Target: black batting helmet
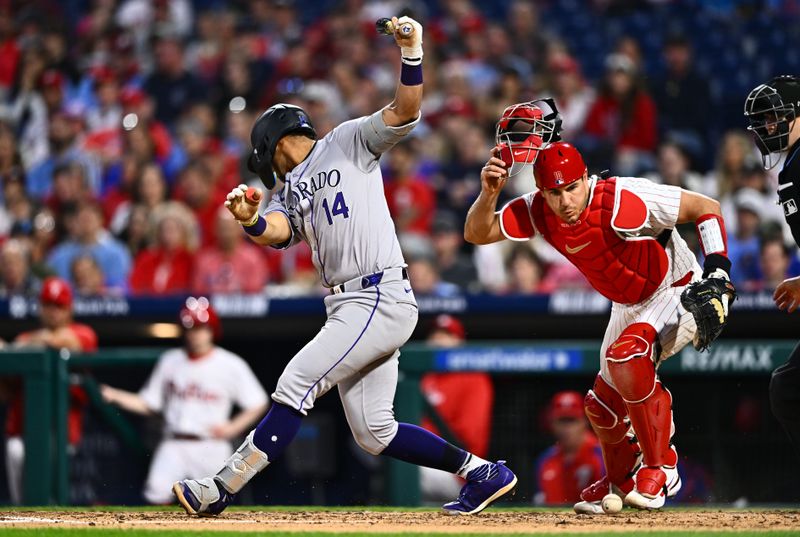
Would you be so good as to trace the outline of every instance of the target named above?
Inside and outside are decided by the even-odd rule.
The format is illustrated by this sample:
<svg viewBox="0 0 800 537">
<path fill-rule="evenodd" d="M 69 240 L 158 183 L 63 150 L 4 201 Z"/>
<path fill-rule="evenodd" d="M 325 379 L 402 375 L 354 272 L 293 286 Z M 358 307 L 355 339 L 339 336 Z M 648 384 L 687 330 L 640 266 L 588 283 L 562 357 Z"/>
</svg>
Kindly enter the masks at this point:
<svg viewBox="0 0 800 537">
<path fill-rule="evenodd" d="M 268 109 L 257 119 L 252 128 L 250 136 L 253 151 L 248 160 L 248 169 L 259 176 L 266 187 L 271 190 L 275 185 L 276 180 L 272 165 L 272 161 L 278 142 L 282 137 L 291 133 L 303 133 L 317 139 L 316 132 L 306 112 L 299 107 L 289 104 L 280 103 L 273 106 Z"/>
<path fill-rule="evenodd" d="M 752 90 L 745 101 L 744 114 L 750 122 L 748 129 L 753 135 L 757 146 L 762 155 L 764 166 L 770 168 L 777 164 L 778 158 L 772 158 L 772 154 L 784 152 L 789 147 L 789 133 L 793 122 L 800 114 L 800 78 L 789 75 L 782 75 L 774 78 L 765 84 L 761 84 Z"/>
</svg>

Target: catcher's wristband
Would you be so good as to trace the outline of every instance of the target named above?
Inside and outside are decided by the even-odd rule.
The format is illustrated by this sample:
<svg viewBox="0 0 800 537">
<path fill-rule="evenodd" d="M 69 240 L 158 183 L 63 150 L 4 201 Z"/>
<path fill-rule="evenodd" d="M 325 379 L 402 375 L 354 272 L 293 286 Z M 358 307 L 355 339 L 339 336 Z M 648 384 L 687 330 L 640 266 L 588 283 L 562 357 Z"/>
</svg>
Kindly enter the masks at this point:
<svg viewBox="0 0 800 537">
<path fill-rule="evenodd" d="M 257 237 L 263 234 L 267 227 L 267 223 L 265 219 L 260 214 L 256 214 L 253 220 L 247 223 L 241 222 L 242 227 L 247 234 L 252 236 Z"/>
<path fill-rule="evenodd" d="M 697 233 L 704 257 L 713 254 L 720 254 L 727 257 L 727 237 L 725 229 L 724 221 L 721 216 L 714 214 L 705 214 L 695 221 Z"/>
</svg>

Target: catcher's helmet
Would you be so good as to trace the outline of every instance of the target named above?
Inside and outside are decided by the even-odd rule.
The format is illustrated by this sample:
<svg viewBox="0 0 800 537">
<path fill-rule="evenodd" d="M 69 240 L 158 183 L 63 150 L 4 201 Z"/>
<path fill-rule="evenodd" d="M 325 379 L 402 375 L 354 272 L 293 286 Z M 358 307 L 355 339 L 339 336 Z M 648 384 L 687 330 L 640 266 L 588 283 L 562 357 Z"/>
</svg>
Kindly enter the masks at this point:
<svg viewBox="0 0 800 537">
<path fill-rule="evenodd" d="M 538 153 L 546 143 L 560 141 L 561 119 L 553 99 L 549 98 L 514 104 L 506 108 L 496 126 L 496 145 L 500 152 L 500 157 L 509 168 L 509 176 L 517 175 L 522 169 L 521 165 L 514 168 L 513 164 L 531 164 L 535 162 Z"/>
<path fill-rule="evenodd" d="M 534 166 L 534 175 L 537 187 L 541 190 L 559 188 L 574 182 L 583 177 L 587 169 L 581 154 L 574 146 L 565 142 L 558 142 L 547 145 L 544 149 L 540 150 Z"/>
<path fill-rule="evenodd" d="M 179 320 L 182 327 L 187 330 L 200 326 L 207 326 L 212 329 L 215 341 L 219 339 L 222 333 L 220 320 L 206 297 L 188 297 L 184 306 L 181 310 L 179 316 Z"/>
<path fill-rule="evenodd" d="M 275 185 L 276 178 L 272 165 L 272 160 L 279 140 L 284 136 L 291 133 L 304 133 L 315 139 L 317 138 L 316 132 L 306 112 L 299 107 L 289 104 L 276 104 L 268 109 L 257 119 L 252 128 L 250 137 L 253 151 L 248 160 L 248 169 L 259 176 L 266 187 L 271 190 Z"/>
<path fill-rule="evenodd" d="M 785 151 L 789 145 L 789 133 L 793 122 L 800 112 L 800 78 L 788 75 L 782 75 L 774 78 L 765 84 L 761 84 L 753 89 L 746 99 L 744 107 L 744 114 L 750 122 L 748 129 L 753 135 L 757 146 L 762 155 L 764 166 L 768 169 L 774 167 L 780 158 L 772 155 Z"/>
</svg>

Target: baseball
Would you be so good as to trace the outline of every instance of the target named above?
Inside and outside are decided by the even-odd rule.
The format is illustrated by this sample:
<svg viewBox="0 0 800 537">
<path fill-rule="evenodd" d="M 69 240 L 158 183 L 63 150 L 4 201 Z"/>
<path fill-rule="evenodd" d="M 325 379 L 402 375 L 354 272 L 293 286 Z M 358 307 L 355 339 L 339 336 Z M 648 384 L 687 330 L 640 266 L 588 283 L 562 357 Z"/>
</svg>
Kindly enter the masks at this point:
<svg viewBox="0 0 800 537">
<path fill-rule="evenodd" d="M 603 497 L 601 504 L 603 511 L 607 514 L 614 514 L 618 513 L 622 510 L 623 506 L 623 502 L 621 498 L 615 494 L 611 493 Z"/>
</svg>

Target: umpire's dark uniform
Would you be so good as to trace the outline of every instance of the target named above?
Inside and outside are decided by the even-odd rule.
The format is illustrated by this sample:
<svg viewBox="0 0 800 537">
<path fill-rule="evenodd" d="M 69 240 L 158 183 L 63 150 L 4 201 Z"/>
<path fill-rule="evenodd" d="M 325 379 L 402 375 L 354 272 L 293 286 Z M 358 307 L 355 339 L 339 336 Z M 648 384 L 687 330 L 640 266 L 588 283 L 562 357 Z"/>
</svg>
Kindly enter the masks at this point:
<svg viewBox="0 0 800 537">
<path fill-rule="evenodd" d="M 786 152 L 783 168 L 779 174 L 779 199 L 786 219 L 796 243 L 800 246 L 800 140 L 796 140 L 790 147 L 790 132 L 800 119 L 800 78 L 792 76 L 780 76 L 753 89 L 745 101 L 745 114 L 751 123 L 749 128 L 764 159 L 765 168 L 775 166 L 774 155 Z M 800 343 L 790 355 L 788 361 L 773 372 L 769 389 L 772 412 L 787 432 L 796 451 L 800 456 Z"/>
<path fill-rule="evenodd" d="M 800 342 L 790 355 L 788 361 L 773 372 L 770 384 L 770 400 L 773 413 L 785 429 L 799 455 L 800 453 Z M 785 218 L 790 227 L 795 240 L 800 246 L 800 140 L 792 145 L 787 155 L 784 166 L 779 175 L 779 195 Z"/>
</svg>

